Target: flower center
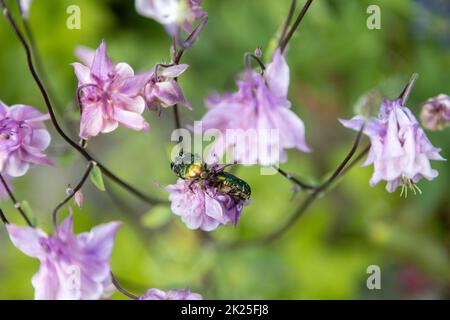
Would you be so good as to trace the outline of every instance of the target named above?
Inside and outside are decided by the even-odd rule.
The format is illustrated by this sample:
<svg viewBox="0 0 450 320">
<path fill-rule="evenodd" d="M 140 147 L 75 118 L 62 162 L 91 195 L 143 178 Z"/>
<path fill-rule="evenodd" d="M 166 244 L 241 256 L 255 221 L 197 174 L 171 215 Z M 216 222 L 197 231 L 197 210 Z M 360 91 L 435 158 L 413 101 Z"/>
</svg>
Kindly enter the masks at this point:
<svg viewBox="0 0 450 320">
<path fill-rule="evenodd" d="M 3 142 L 15 141 L 17 136 L 19 132 L 19 129 L 23 127 L 23 121 L 19 121 L 13 120 L 9 118 L 5 118 L 0 121 L 0 143 Z"/>
<path fill-rule="evenodd" d="M 408 195 L 408 189 L 412 190 L 415 196 L 417 193 L 422 194 L 422 192 L 420 188 L 410 179 L 404 176 L 401 177 L 402 188 L 401 190 L 400 197 L 405 196 L 406 199 Z"/>
</svg>

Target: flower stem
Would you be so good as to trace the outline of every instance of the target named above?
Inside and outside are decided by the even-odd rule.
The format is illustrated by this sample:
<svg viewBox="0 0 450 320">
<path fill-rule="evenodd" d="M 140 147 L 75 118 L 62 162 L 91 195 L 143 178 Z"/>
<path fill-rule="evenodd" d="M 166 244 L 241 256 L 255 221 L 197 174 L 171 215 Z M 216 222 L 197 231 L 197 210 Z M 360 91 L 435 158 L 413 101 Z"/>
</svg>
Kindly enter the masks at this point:
<svg viewBox="0 0 450 320">
<path fill-rule="evenodd" d="M 88 166 L 82 178 L 76 187 L 72 190 L 70 192 L 66 198 L 54 209 L 53 214 L 53 226 L 55 231 L 57 230 L 58 224 L 58 213 L 60 209 L 72 199 L 75 195 L 83 186 L 89 176 L 89 175 L 96 164 L 95 162 L 91 161 Z"/>
<path fill-rule="evenodd" d="M 403 106 L 405 105 L 413 88 L 415 83 L 419 76 L 417 73 L 414 73 L 411 77 L 409 81 L 403 90 L 398 99 L 400 99 L 402 103 L 400 104 Z"/>
<path fill-rule="evenodd" d="M 295 9 L 297 5 L 297 0 L 292 0 L 291 3 L 289 10 L 288 15 L 284 24 L 282 32 L 280 36 L 279 43 L 279 47 L 281 47 L 283 39 L 284 39 L 288 30 L 288 28 L 291 23 Z"/>
<path fill-rule="evenodd" d="M 266 69 L 266 67 L 265 65 L 260 58 L 253 53 L 249 52 L 248 52 L 244 54 L 244 65 L 246 68 L 251 69 L 251 62 L 250 60 L 252 59 L 257 62 L 260 67 L 262 71 L 263 74 Z"/>
<path fill-rule="evenodd" d="M 10 198 L 13 203 L 14 207 L 18 210 L 20 214 L 23 218 L 29 227 L 34 227 L 32 223 L 29 219 L 24 211 L 21 207 L 21 205 L 17 200 L 12 191 L 9 187 L 6 181 L 3 176 L 3 175 L 0 174 L 0 180 L 2 184 Z"/>
<path fill-rule="evenodd" d="M 111 271 L 111 276 L 112 282 L 114 286 L 119 292 L 133 300 L 138 300 L 139 297 L 127 291 L 120 285 L 118 281 L 115 277 Z"/>
<path fill-rule="evenodd" d="M 150 196 L 144 194 L 115 175 L 102 164 L 93 157 L 81 146 L 75 141 L 70 138 L 64 131 L 59 124 L 57 119 L 51 102 L 48 94 L 38 74 L 34 65 L 31 49 L 25 38 L 11 14 L 4 0 L 0 0 L 0 4 L 3 10 L 3 12 L 16 34 L 25 50 L 29 69 L 43 97 L 53 125 L 58 133 L 66 142 L 68 144 L 79 153 L 88 161 L 95 161 L 104 174 L 123 188 L 143 201 L 152 205 L 161 201 Z"/>
<path fill-rule="evenodd" d="M 3 210 L 0 207 L 0 219 L 5 225 L 9 224 L 9 222 L 5 215 L 4 214 Z"/>
<path fill-rule="evenodd" d="M 300 24 L 307 12 L 313 0 L 307 0 L 307 1 L 302 10 L 284 39 L 279 42 L 281 43 L 279 47 L 282 53 L 285 51 L 287 45 L 291 39 Z"/>
<path fill-rule="evenodd" d="M 278 171 L 281 175 L 288 179 L 292 182 L 300 187 L 300 188 L 309 190 L 313 190 L 317 187 L 303 182 L 298 179 L 290 174 L 286 172 L 280 168 L 274 165 L 273 168 Z"/>
</svg>

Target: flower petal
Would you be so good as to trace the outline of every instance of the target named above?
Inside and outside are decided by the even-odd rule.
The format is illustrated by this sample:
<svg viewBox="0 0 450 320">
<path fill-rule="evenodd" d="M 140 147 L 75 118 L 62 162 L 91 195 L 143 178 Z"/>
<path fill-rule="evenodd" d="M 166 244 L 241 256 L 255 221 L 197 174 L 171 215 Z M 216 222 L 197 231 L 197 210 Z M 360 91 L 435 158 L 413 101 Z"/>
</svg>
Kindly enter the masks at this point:
<svg viewBox="0 0 450 320">
<path fill-rule="evenodd" d="M 44 253 L 43 249 L 40 244 L 42 239 L 44 239 L 48 236 L 42 231 L 31 227 L 19 227 L 11 224 L 7 224 L 6 227 L 9 234 L 11 240 L 16 247 L 25 254 L 31 257 L 38 258 L 42 257 Z"/>
</svg>

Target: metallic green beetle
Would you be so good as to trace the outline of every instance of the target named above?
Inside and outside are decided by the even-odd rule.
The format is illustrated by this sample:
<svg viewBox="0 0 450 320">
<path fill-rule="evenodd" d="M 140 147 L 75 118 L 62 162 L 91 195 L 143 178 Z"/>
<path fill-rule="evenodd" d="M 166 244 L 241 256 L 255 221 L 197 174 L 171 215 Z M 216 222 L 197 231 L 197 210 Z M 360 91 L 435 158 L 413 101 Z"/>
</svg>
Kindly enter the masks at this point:
<svg viewBox="0 0 450 320">
<path fill-rule="evenodd" d="M 193 184 L 197 181 L 205 181 L 208 185 L 221 191 L 222 192 L 227 194 L 234 198 L 237 202 L 249 200 L 251 195 L 251 187 L 246 182 L 231 174 L 223 171 L 226 166 L 221 167 L 209 167 L 206 163 L 202 162 L 201 158 L 197 155 L 189 153 L 180 153 L 180 154 L 175 161 L 171 163 L 171 168 L 176 175 L 182 179 L 187 180 L 191 180 Z"/>
</svg>

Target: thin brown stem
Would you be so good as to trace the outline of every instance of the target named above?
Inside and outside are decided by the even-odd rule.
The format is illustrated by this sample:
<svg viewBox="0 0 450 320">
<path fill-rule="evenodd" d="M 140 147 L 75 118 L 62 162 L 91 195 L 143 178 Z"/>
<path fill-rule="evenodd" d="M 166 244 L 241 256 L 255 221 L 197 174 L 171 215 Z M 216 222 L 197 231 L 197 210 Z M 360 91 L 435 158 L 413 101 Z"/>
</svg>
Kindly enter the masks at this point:
<svg viewBox="0 0 450 320">
<path fill-rule="evenodd" d="M 293 176 L 293 175 L 286 172 L 280 168 L 274 165 L 273 168 L 276 170 L 283 176 L 298 186 L 303 189 L 309 190 L 313 190 L 317 187 L 301 181 L 297 178 Z"/>
<path fill-rule="evenodd" d="M 279 47 L 281 47 L 283 39 L 284 39 L 288 30 L 288 28 L 291 23 L 293 16 L 297 4 L 297 0 L 292 0 L 291 3 L 289 10 L 288 15 L 285 22 L 280 36 L 279 43 Z"/>
<path fill-rule="evenodd" d="M 406 103 L 413 88 L 415 83 L 417 80 L 419 76 L 417 73 L 414 73 L 411 77 L 409 81 L 403 90 L 398 99 L 402 100 L 401 101 L 402 106 L 404 106 Z"/>
<path fill-rule="evenodd" d="M 180 117 L 178 104 L 176 104 L 175 106 L 174 104 L 173 111 L 174 117 L 175 129 L 180 129 L 181 127 L 181 121 Z"/>
<path fill-rule="evenodd" d="M 129 298 L 134 300 L 138 300 L 139 298 L 139 297 L 129 292 L 123 288 L 115 277 L 111 271 L 111 276 L 112 282 L 115 288 L 121 293 Z"/>
<path fill-rule="evenodd" d="M 89 175 L 96 164 L 96 163 L 91 161 L 88 166 L 82 178 L 78 184 L 74 189 L 70 190 L 68 195 L 67 196 L 61 203 L 57 205 L 53 212 L 53 226 L 55 231 L 57 230 L 58 224 L 58 214 L 61 208 L 69 202 L 75 195 L 78 191 L 80 191 L 89 176 Z"/>
<path fill-rule="evenodd" d="M 262 71 L 263 74 L 266 69 L 266 67 L 265 65 L 260 58 L 253 53 L 249 52 L 246 52 L 244 56 L 244 64 L 246 68 L 251 69 L 251 60 L 253 60 L 257 62 L 257 63 L 260 67 Z"/>
<path fill-rule="evenodd" d="M 281 45 L 279 47 L 282 53 L 285 51 L 287 45 L 293 36 L 298 27 L 306 14 L 309 8 L 313 1 L 314 0 L 308 0 L 302 9 L 302 10 L 284 39 L 281 41 Z"/>
<path fill-rule="evenodd" d="M 4 213 L 2 209 L 0 207 L 0 219 L 5 225 L 9 224 L 9 222 Z"/>
<path fill-rule="evenodd" d="M 18 202 L 12 191 L 3 176 L 3 175 L 0 174 L 0 180 L 3 186 L 12 202 L 14 206 L 18 211 L 29 227 L 34 227 L 32 223 L 22 208 L 20 202 Z"/>
</svg>

